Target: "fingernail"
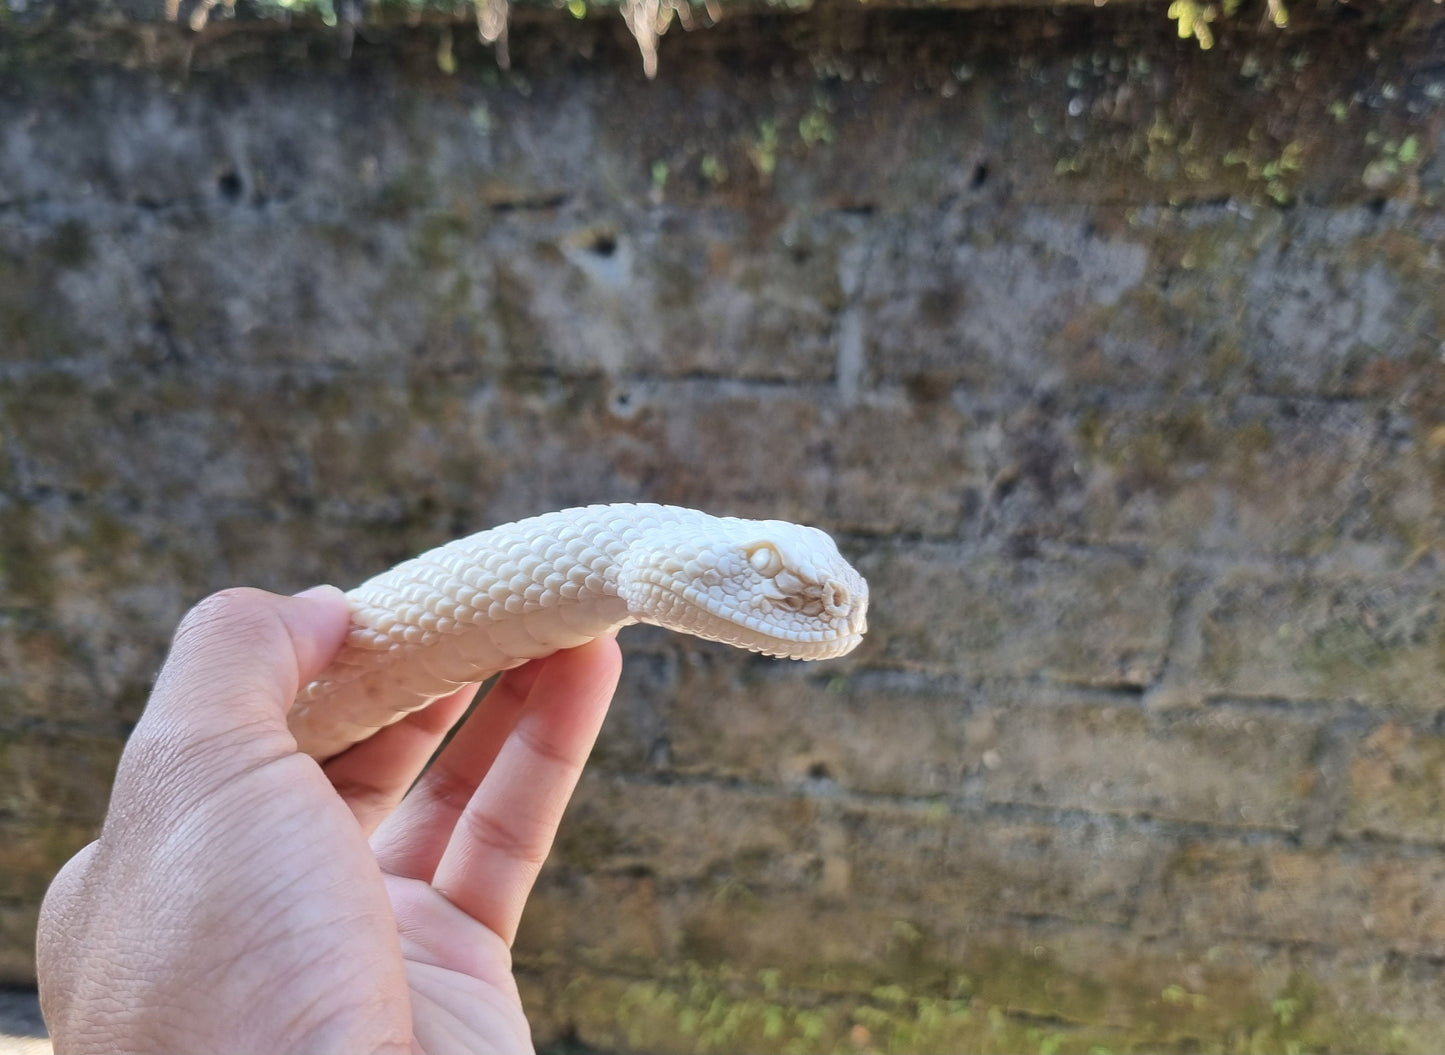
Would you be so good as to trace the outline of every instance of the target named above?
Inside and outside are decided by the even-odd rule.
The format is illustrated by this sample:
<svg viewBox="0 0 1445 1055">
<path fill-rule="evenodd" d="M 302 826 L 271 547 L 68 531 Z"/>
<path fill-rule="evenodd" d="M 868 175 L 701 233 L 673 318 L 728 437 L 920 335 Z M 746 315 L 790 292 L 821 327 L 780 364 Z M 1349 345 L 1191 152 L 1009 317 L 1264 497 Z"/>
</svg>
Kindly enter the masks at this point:
<svg viewBox="0 0 1445 1055">
<path fill-rule="evenodd" d="M 337 587 L 327 584 L 313 586 L 292 596 L 301 599 L 307 599 L 318 598 L 328 593 L 336 592 L 337 593 L 341 592 Z"/>
</svg>

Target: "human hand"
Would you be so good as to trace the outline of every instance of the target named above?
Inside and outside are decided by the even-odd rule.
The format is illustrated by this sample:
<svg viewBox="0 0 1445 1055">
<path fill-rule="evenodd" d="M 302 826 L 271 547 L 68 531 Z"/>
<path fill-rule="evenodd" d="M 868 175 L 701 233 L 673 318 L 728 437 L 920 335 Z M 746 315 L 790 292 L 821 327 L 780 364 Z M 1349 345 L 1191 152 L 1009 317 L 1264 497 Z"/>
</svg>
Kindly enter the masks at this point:
<svg viewBox="0 0 1445 1055">
<path fill-rule="evenodd" d="M 58 1052 L 516 1052 L 530 1049 L 530 1035 L 511 970 L 510 948 L 525 902 L 598 731 L 621 670 L 616 642 L 605 638 L 507 672 L 430 768 L 416 778 L 477 691 L 473 685 L 390 727 L 322 766 L 297 752 L 285 718 L 295 692 L 327 664 L 345 636 L 348 615 L 340 591 L 325 587 L 290 599 L 252 590 L 231 590 L 202 601 L 183 621 L 145 712 L 125 747 L 101 835 L 66 865 L 46 895 L 37 940 L 42 1007 Z"/>
</svg>

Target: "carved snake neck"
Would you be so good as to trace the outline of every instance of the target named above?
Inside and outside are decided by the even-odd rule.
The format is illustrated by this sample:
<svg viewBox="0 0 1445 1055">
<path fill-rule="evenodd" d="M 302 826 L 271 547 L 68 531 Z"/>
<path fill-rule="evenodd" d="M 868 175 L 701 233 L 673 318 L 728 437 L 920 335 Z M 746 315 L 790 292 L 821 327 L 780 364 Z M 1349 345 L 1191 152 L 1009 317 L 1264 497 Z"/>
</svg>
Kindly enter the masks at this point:
<svg viewBox="0 0 1445 1055">
<path fill-rule="evenodd" d="M 722 518 L 686 508 L 647 504 L 614 504 L 568 509 L 518 521 L 444 544 L 369 580 L 348 593 L 353 627 L 333 664 L 299 694 L 288 721 L 302 751 L 323 760 L 459 687 L 639 621 L 775 656 L 809 660 L 839 656 L 856 647 L 866 629 L 867 585 L 823 531 L 781 521 Z"/>
</svg>

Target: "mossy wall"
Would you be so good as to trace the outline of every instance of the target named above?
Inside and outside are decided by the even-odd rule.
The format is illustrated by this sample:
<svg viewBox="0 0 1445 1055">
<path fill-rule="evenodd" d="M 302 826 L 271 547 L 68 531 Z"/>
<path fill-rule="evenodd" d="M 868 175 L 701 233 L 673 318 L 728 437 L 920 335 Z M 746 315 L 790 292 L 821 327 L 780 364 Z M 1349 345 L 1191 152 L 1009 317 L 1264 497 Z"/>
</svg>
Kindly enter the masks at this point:
<svg viewBox="0 0 1445 1055">
<path fill-rule="evenodd" d="M 1293 11 L 1286 30 L 1247 8 L 1214 26 L 1211 51 L 1180 38 L 1162 7 L 958 12 L 843 8 L 739 16 L 664 40 L 655 82 L 615 17 L 539 16 L 513 25 L 506 73 L 462 25 L 359 29 L 346 60 L 330 30 L 213 21 L 200 36 L 162 24 L 0 30 L 0 46 L 0 978 L 28 980 L 35 911 L 49 875 L 96 830 L 117 753 L 181 612 L 207 591 L 242 582 L 291 592 L 322 580 L 345 585 L 450 536 L 550 508 L 597 500 L 656 500 L 817 523 L 833 531 L 873 584 L 872 632 L 858 654 L 820 668 L 785 665 L 642 629 L 627 633 L 624 687 L 524 925 L 516 956 L 539 1042 L 625 1051 L 1430 1051 L 1445 1045 L 1445 791 L 1445 602 L 1441 521 L 1445 468 L 1445 10 L 1431 3 Z"/>
</svg>

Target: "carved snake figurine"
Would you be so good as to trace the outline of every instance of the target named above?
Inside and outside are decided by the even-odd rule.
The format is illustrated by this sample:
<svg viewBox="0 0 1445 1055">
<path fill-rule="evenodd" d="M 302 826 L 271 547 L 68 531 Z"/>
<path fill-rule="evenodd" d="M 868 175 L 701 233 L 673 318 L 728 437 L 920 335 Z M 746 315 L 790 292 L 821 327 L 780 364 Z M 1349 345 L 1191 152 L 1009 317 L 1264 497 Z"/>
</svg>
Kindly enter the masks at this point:
<svg viewBox="0 0 1445 1055">
<path fill-rule="evenodd" d="M 335 661 L 299 694 L 288 719 L 301 750 L 322 761 L 463 685 L 640 621 L 775 656 L 802 659 L 831 659 L 855 648 L 866 629 L 867 585 L 824 531 L 780 521 L 715 517 L 697 510 L 653 504 L 611 504 L 569 509 L 537 516 L 455 540 L 396 566 L 348 592 L 353 626 Z"/>
</svg>

